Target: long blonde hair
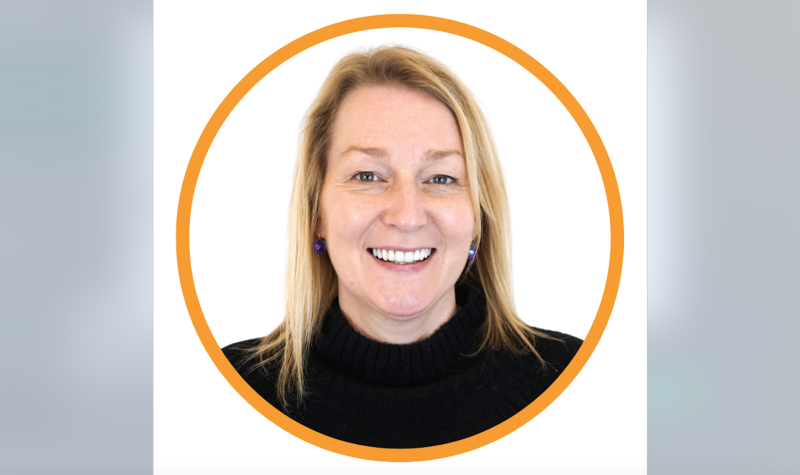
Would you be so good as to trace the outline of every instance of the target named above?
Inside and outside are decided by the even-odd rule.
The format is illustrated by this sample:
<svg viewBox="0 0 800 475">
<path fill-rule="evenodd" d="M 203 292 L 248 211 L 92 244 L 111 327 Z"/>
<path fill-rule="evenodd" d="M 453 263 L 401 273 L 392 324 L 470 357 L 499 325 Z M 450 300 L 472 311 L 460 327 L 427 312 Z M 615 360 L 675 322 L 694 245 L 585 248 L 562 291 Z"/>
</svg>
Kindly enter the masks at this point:
<svg viewBox="0 0 800 475">
<path fill-rule="evenodd" d="M 284 320 L 273 332 L 263 338 L 251 355 L 263 367 L 269 366 L 276 374 L 278 395 L 285 407 L 291 399 L 302 400 L 305 394 L 304 371 L 312 342 L 319 335 L 324 315 L 339 291 L 337 276 L 327 254 L 316 256 L 311 251 L 320 214 L 320 198 L 326 171 L 327 154 L 332 126 L 340 104 L 349 92 L 361 86 L 404 86 L 431 94 L 451 109 L 460 127 L 472 202 L 477 225 L 476 256 L 465 269 L 462 278 L 485 293 L 488 317 L 481 329 L 481 339 L 478 351 L 506 349 L 517 354 L 532 353 L 544 364 L 534 346 L 535 337 L 550 337 L 527 326 L 516 314 L 513 301 L 510 255 L 510 223 L 506 190 L 500 162 L 486 121 L 474 98 L 462 82 L 443 65 L 423 53 L 406 47 L 386 46 L 349 54 L 340 60 L 329 74 L 305 118 L 290 204 L 288 267 L 286 289 L 287 304 Z"/>
</svg>

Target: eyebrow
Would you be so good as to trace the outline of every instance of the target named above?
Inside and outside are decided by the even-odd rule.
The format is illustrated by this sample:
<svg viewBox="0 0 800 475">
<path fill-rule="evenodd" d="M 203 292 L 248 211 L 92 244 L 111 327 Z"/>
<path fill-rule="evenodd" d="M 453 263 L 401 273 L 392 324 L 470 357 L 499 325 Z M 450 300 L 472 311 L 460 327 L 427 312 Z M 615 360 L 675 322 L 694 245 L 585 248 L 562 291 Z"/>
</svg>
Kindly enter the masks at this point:
<svg viewBox="0 0 800 475">
<path fill-rule="evenodd" d="M 385 149 L 379 148 L 363 148 L 352 146 L 345 150 L 342 154 L 343 155 L 353 152 L 359 152 L 371 156 L 371 157 L 380 159 L 388 157 L 388 153 Z M 461 152 L 457 150 L 428 150 L 423 156 L 423 161 L 435 161 L 451 155 L 457 155 L 463 158 L 463 156 Z"/>
</svg>

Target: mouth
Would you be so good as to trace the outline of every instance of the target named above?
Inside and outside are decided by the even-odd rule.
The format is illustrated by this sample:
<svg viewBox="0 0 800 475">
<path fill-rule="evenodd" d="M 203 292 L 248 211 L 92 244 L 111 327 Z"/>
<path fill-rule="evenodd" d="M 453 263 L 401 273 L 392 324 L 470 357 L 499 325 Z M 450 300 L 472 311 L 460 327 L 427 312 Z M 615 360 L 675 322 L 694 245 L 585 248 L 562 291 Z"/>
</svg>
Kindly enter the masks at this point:
<svg viewBox="0 0 800 475">
<path fill-rule="evenodd" d="M 386 262 L 401 265 L 414 264 L 422 262 L 430 258 L 431 255 L 435 253 L 436 249 L 434 248 L 422 248 L 408 251 L 404 250 L 398 250 L 371 248 L 368 248 L 367 252 L 371 253 L 376 259 Z"/>
</svg>

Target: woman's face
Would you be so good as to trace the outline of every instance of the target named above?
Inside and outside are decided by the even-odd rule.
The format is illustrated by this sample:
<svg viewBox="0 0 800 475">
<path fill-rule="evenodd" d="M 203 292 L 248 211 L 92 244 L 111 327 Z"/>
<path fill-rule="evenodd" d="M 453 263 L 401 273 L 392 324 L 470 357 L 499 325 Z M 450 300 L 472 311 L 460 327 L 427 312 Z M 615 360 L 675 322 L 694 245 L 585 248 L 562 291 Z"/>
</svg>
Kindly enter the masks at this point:
<svg viewBox="0 0 800 475">
<path fill-rule="evenodd" d="M 319 234 L 326 239 L 329 255 L 339 279 L 339 298 L 360 315 L 378 315 L 400 322 L 407 320 L 430 320 L 430 314 L 454 305 L 454 286 L 466 264 L 470 245 L 476 231 L 459 128 L 452 112 L 440 101 L 425 93 L 404 87 L 376 87 L 359 87 L 345 97 L 335 118 L 327 161 L 327 170 L 322 192 Z"/>
</svg>

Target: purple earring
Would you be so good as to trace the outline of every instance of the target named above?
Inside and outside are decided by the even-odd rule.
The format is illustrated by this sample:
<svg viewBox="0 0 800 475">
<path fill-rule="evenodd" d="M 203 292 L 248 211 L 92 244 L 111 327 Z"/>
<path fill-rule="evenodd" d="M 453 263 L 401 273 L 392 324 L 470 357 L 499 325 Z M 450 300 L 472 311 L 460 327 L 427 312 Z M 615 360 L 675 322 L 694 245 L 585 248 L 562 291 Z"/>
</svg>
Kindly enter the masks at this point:
<svg viewBox="0 0 800 475">
<path fill-rule="evenodd" d="M 313 241 L 313 250 L 315 254 L 320 255 L 324 253 L 326 249 L 326 244 L 324 240 L 320 238 Z"/>
<path fill-rule="evenodd" d="M 470 248 L 468 256 L 468 260 L 472 260 L 474 258 L 476 251 L 476 249 L 474 245 L 471 245 Z"/>
</svg>

